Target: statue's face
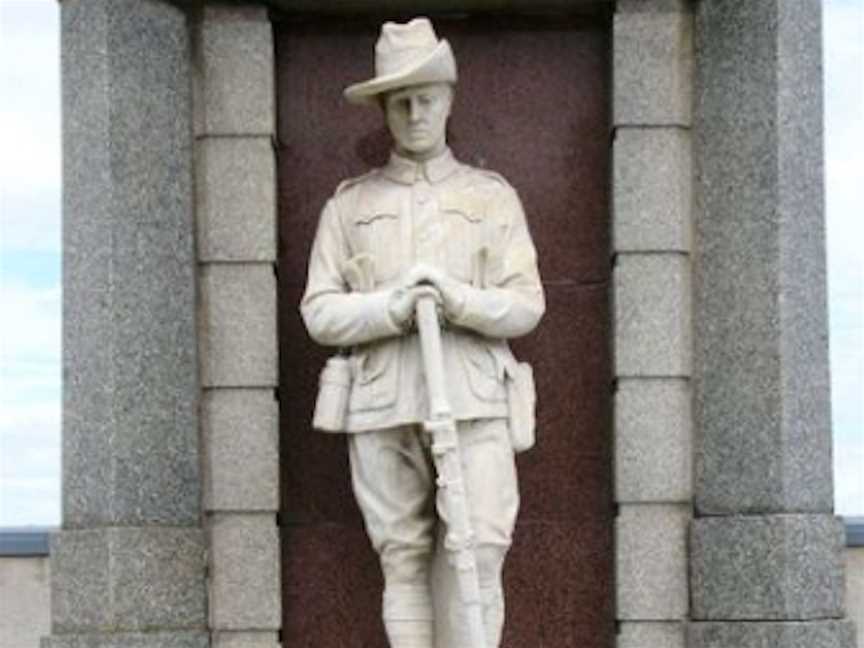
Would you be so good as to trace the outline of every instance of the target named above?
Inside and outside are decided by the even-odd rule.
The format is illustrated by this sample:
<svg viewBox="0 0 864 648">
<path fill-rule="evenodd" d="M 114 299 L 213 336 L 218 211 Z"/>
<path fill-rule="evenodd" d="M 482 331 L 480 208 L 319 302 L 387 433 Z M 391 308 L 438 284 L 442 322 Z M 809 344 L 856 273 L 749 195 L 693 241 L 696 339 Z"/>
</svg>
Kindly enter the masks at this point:
<svg viewBox="0 0 864 648">
<path fill-rule="evenodd" d="M 451 86 L 445 83 L 434 83 L 422 85 L 411 86 L 388 93 L 383 101 L 387 124 L 394 139 L 397 152 L 407 157 L 418 159 L 432 157 L 443 151 L 446 145 L 446 127 L 451 108 L 453 92 Z"/>
</svg>

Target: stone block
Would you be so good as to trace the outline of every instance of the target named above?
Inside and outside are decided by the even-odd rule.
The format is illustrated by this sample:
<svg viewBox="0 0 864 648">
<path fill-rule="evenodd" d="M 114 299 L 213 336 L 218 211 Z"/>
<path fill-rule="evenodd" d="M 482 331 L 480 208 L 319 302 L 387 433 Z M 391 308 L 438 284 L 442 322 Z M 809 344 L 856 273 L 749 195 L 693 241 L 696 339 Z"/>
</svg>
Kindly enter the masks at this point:
<svg viewBox="0 0 864 648">
<path fill-rule="evenodd" d="M 614 186 L 613 197 L 613 243 L 615 251 L 691 251 L 692 176 L 690 142 L 690 132 L 680 128 L 618 128 L 613 147 Z"/>
<path fill-rule="evenodd" d="M 696 505 L 705 514 L 781 513 L 787 511 L 830 513 L 833 507 L 823 193 L 820 1 L 788 2 L 698 3 L 700 65 L 698 90 L 699 126 L 694 130 L 699 202 L 697 225 L 700 254 L 696 284 L 699 288 L 697 320 L 700 366 L 696 425 L 705 432 L 696 456 Z"/>
<path fill-rule="evenodd" d="M 692 121 L 693 48 L 692 37 L 692 17 L 688 12 L 654 11 L 621 12 L 615 13 L 613 29 L 613 52 L 614 78 L 613 121 L 615 126 L 638 125 L 670 125 L 689 126 Z"/>
<path fill-rule="evenodd" d="M 688 648 L 772 648 L 776 647 L 789 648 L 855 648 L 855 629 L 852 623 L 845 621 L 826 620 L 806 622 L 729 622 L 691 623 L 688 628 Z"/>
<path fill-rule="evenodd" d="M 692 526 L 691 558 L 692 617 L 697 620 L 803 620 L 839 617 L 843 615 L 843 526 L 839 520 L 830 515 L 789 514 L 765 516 L 728 516 L 697 519 Z"/>
<path fill-rule="evenodd" d="M 118 633 L 102 634 L 82 634 L 62 635 L 43 638 L 41 644 L 41 648 L 210 648 L 209 633 L 205 632 L 192 632 L 179 631 L 175 632 Z"/>
<path fill-rule="evenodd" d="M 58 634 L 101 632 L 108 628 L 116 632 L 134 632 L 160 628 L 199 628 L 206 624 L 205 550 L 203 533 L 199 529 L 162 527 L 136 528 L 115 527 L 80 531 L 65 531 L 52 536 L 52 609 L 53 631 Z"/>
<path fill-rule="evenodd" d="M 690 518 L 689 506 L 663 505 L 622 505 L 616 523 L 616 558 L 617 614 L 619 620 L 626 621 L 674 620 L 686 618 L 688 612 L 687 559 L 687 529 Z"/>
<path fill-rule="evenodd" d="M 197 142 L 198 181 L 197 185 L 198 255 L 200 261 L 276 261 L 276 182 L 275 157 L 269 137 L 206 137 Z"/>
<path fill-rule="evenodd" d="M 618 377 L 681 377 L 690 375 L 692 350 L 690 262 L 684 254 L 620 254 L 613 271 L 615 328 L 615 372 Z"/>
<path fill-rule="evenodd" d="M 617 502 L 690 502 L 692 495 L 692 429 L 689 382 L 681 379 L 624 379 L 619 381 L 615 399 L 615 493 Z"/>
<path fill-rule="evenodd" d="M 265 6 L 207 5 L 202 12 L 197 57 L 197 81 L 199 105 L 196 115 L 196 133 L 212 135 L 272 135 L 275 129 L 274 49 L 271 24 Z"/>
<path fill-rule="evenodd" d="M 846 585 L 845 600 L 847 615 L 854 623 L 858 630 L 858 648 L 864 648 L 864 546 L 847 546 L 845 554 L 845 565 Z"/>
<path fill-rule="evenodd" d="M 20 647 L 32 648 L 39 645 L 39 638 L 50 633 L 50 594 L 51 582 L 50 565 L 46 547 L 44 552 L 28 554 L 7 551 L 10 547 L 4 545 L 10 532 L 6 529 L 0 536 L 0 622 L 0 646 L 13 648 Z"/>
<path fill-rule="evenodd" d="M 620 624 L 620 629 L 617 639 L 617 648 L 686 648 L 685 637 L 685 623 L 681 622 L 625 622 Z"/>
<path fill-rule="evenodd" d="M 202 406 L 202 424 L 205 446 L 205 509 L 210 510 L 251 510 L 274 511 L 278 509 L 279 497 L 278 405 L 272 389 L 209 389 L 204 392 Z"/>
<path fill-rule="evenodd" d="M 63 195 L 63 367 L 64 377 L 63 492 L 64 525 L 68 528 L 102 525 L 191 524 L 198 521 L 200 499 L 197 445 L 197 378 L 191 129 L 187 27 L 184 12 L 166 3 L 95 0 L 62 4 L 62 37 L 64 186 Z"/>
<path fill-rule="evenodd" d="M 210 627 L 216 630 L 278 630 L 281 626 L 281 609 L 279 537 L 274 515 L 260 514 L 217 514 L 211 517 L 210 526 L 211 542 Z"/>
<path fill-rule="evenodd" d="M 202 384 L 206 387 L 275 386 L 277 382 L 276 283 L 273 266 L 269 264 L 207 264 L 200 267 L 201 285 L 201 321 L 200 344 Z"/>
<path fill-rule="evenodd" d="M 278 634 L 274 632 L 216 632 L 213 636 L 212 648 L 279 648 L 280 644 L 278 638 Z"/>
</svg>

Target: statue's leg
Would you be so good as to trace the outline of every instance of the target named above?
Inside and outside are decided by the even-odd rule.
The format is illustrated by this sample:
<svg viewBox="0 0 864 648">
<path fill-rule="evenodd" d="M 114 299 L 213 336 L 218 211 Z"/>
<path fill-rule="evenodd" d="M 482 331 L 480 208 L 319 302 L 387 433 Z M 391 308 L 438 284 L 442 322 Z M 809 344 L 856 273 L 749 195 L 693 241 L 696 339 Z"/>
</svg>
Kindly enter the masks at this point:
<svg viewBox="0 0 864 648">
<path fill-rule="evenodd" d="M 382 604 L 384 624 L 391 648 L 434 648 L 434 618 L 429 579 L 435 532 L 434 493 L 434 471 L 423 444 L 419 426 L 404 426 L 349 435 L 349 454 L 354 492 L 365 522 L 368 535 L 380 558 L 385 582 Z"/>
<path fill-rule="evenodd" d="M 487 637 L 487 648 L 499 648 L 503 627 L 505 610 L 502 583 L 503 562 L 510 545 L 519 505 L 518 485 L 513 451 L 506 419 L 482 419 L 459 423 L 459 434 L 466 491 L 475 539 L 476 556 Z"/>
</svg>

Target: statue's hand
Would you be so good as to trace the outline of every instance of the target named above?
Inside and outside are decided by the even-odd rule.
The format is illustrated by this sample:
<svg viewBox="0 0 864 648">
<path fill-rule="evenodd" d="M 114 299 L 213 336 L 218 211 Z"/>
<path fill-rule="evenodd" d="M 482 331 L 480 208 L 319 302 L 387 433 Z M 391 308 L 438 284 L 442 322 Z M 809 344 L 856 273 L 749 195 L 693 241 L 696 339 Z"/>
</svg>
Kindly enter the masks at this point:
<svg viewBox="0 0 864 648">
<path fill-rule="evenodd" d="M 395 289 L 390 297 L 388 307 L 391 318 L 403 331 L 408 331 L 412 324 L 417 302 L 421 297 L 430 296 L 435 299 L 436 303 L 440 304 L 442 300 L 439 290 L 434 285 L 408 285 Z"/>
<path fill-rule="evenodd" d="M 411 269 L 408 275 L 407 284 L 415 286 L 433 286 L 440 295 L 440 301 L 445 317 L 452 321 L 461 313 L 464 308 L 466 296 L 465 291 L 466 285 L 452 278 L 444 271 L 426 264 L 418 264 Z"/>
</svg>

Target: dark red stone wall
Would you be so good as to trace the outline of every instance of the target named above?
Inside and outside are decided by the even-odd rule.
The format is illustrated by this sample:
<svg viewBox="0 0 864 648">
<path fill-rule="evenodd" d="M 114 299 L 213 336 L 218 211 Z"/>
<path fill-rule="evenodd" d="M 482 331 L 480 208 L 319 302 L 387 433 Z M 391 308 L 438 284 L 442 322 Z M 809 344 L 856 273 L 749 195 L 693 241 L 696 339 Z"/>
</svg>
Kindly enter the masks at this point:
<svg viewBox="0 0 864 648">
<path fill-rule="evenodd" d="M 547 314 L 535 333 L 512 344 L 518 355 L 534 364 L 538 387 L 538 446 L 518 459 L 522 505 L 514 543 L 505 571 L 508 610 L 504 642 L 505 648 L 609 648 L 614 639 L 611 465 L 609 288 L 609 33 L 606 19 L 487 17 L 436 19 L 438 33 L 452 42 L 461 75 L 450 131 L 450 144 L 460 160 L 501 172 L 519 191 L 538 250 L 548 303 Z M 385 162 L 390 142 L 378 110 L 348 106 L 340 96 L 345 85 L 370 76 L 379 20 L 285 20 L 276 23 L 278 89 L 280 356 L 284 643 L 293 648 L 387 648 L 380 619 L 381 577 L 350 488 L 344 437 L 313 432 L 310 424 L 318 373 L 327 353 L 308 339 L 297 310 L 305 281 L 307 257 L 321 208 L 339 181 Z"/>
</svg>

